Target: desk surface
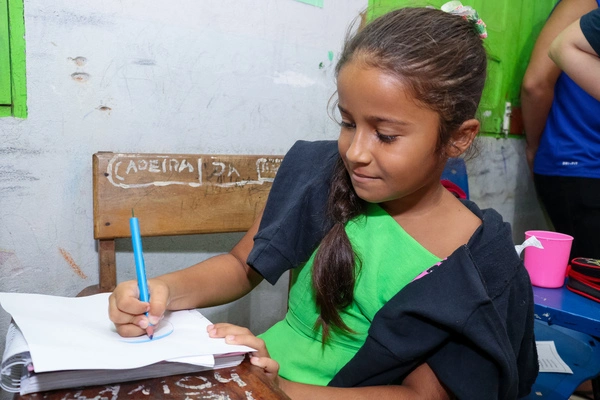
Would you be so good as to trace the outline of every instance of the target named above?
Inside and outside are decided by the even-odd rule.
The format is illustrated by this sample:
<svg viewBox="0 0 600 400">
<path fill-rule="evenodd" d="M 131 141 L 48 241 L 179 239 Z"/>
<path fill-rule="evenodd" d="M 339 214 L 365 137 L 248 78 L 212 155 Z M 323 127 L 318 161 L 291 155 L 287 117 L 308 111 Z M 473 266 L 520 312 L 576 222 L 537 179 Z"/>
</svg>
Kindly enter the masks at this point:
<svg viewBox="0 0 600 400">
<path fill-rule="evenodd" d="M 564 286 L 560 288 L 552 289 L 536 287 L 534 285 L 533 289 L 535 308 L 535 318 L 551 324 L 555 324 L 561 326 L 591 335 L 595 337 L 600 337 L 600 303 L 594 301 L 585 297 L 570 291 Z"/>
<path fill-rule="evenodd" d="M 76 389 L 68 389 L 45 392 L 21 396 L 15 395 L 14 399 L 27 400 L 89 400 L 96 399 L 119 400 L 155 399 L 174 400 L 218 399 L 239 400 L 271 400 L 290 399 L 266 377 L 262 369 L 254 366 L 246 359 L 237 367 L 205 371 L 197 373 L 136 381 L 111 385 L 105 385 Z"/>
</svg>

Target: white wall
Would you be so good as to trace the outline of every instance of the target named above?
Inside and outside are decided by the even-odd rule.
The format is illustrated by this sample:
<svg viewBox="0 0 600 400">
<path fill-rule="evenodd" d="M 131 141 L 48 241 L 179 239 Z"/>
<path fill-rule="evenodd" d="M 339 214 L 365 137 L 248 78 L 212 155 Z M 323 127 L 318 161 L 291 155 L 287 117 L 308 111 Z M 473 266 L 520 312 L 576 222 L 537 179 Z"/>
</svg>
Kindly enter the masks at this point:
<svg viewBox="0 0 600 400">
<path fill-rule="evenodd" d="M 296 139 L 336 138 L 337 127 L 327 117 L 326 104 L 334 90 L 333 63 L 328 52 L 338 56 L 348 24 L 366 7 L 367 0 L 327 0 L 323 9 L 292 0 L 251 1 L 215 0 L 166 2 L 155 0 L 103 1 L 25 0 L 28 104 L 29 116 L 24 120 L 5 118 L 0 120 L 0 291 L 30 292 L 71 296 L 97 281 L 97 253 L 92 233 L 91 154 L 101 150 L 128 152 L 176 152 L 284 154 Z M 212 236 L 144 240 L 148 276 L 190 265 L 212 254 L 229 250 L 241 235 L 216 235 Z M 206 312 L 212 320 L 228 320 L 250 326 L 259 332 L 283 314 L 286 278 L 281 280 L 284 285 L 273 291 L 266 285 L 239 305 Z M 133 279 L 132 255 L 128 241 L 119 242 L 119 280 Z M 9 316 L 1 311 L 0 332 L 5 332 Z"/>
<path fill-rule="evenodd" d="M 368 0 L 326 0 L 322 9 L 292 0 L 182 0 L 175 2 L 152 0 L 25 0 L 28 104 L 28 119 L 0 118 L 0 291 L 28 292 L 72 296 L 97 280 L 97 253 L 92 233 L 91 154 L 101 150 L 126 152 L 285 153 L 296 139 L 335 139 L 338 129 L 326 114 L 327 101 L 334 90 L 333 68 L 349 23 L 366 5 Z M 519 230 L 544 224 L 529 182 L 523 154 L 523 141 L 482 139 L 482 154 L 469 165 L 472 199 L 499 209 Z M 240 235 L 215 235 L 206 237 L 153 238 L 144 241 L 148 276 L 184 267 L 219 252 L 228 251 Z M 213 321 L 228 321 L 248 325 L 258 333 L 283 314 L 286 287 L 284 282 L 274 291 L 266 285 L 236 305 L 206 311 Z M 119 280 L 134 278 L 132 253 L 128 241 L 118 243 Z M 0 336 L 4 335 L 9 317 L 0 311 Z"/>
</svg>

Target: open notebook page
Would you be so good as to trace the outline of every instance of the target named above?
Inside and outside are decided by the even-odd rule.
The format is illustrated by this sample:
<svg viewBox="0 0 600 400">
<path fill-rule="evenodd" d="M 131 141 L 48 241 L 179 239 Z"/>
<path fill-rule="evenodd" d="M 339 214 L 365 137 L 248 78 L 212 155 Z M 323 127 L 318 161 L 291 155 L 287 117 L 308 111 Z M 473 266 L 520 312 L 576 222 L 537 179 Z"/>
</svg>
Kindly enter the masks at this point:
<svg viewBox="0 0 600 400">
<path fill-rule="evenodd" d="M 108 293 L 76 298 L 33 294 L 11 293 L 0 293 L 0 305 L 11 315 L 26 339 L 36 372 L 53 371 L 71 369 L 124 369 L 140 367 L 162 361 L 176 359 L 183 357 L 210 356 L 222 354 L 254 351 L 250 347 L 225 344 L 223 339 L 210 338 L 205 329 L 210 323 L 202 314 L 195 310 L 187 310 L 166 313 L 158 328 L 166 326 L 172 332 L 155 340 L 140 339 L 132 341 L 121 337 L 108 318 Z"/>
</svg>

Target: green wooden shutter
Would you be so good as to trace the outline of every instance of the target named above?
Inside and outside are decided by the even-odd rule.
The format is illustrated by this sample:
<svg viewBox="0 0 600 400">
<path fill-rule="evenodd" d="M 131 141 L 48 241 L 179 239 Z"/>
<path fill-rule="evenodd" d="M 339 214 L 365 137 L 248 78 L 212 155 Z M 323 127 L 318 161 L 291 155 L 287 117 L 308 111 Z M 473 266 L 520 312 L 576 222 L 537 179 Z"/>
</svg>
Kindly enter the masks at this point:
<svg viewBox="0 0 600 400">
<path fill-rule="evenodd" d="M 11 72 L 10 57 L 9 34 L 8 2 L 8 0 L 0 0 L 0 105 L 8 105 L 12 104 L 11 87 Z"/>
<path fill-rule="evenodd" d="M 27 118 L 27 103 L 25 55 L 24 0 L 0 0 L 0 117 L 14 117 Z"/>
</svg>

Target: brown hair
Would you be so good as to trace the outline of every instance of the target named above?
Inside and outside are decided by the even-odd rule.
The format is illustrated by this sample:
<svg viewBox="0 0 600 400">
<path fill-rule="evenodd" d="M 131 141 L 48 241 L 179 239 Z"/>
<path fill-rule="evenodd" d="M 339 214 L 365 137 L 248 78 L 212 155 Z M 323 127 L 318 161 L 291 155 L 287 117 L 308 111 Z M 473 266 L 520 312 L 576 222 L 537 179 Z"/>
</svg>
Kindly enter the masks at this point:
<svg viewBox="0 0 600 400">
<path fill-rule="evenodd" d="M 348 62 L 360 62 L 366 67 L 379 69 L 394 76 L 410 89 L 418 102 L 438 113 L 440 118 L 437 153 L 446 158 L 446 149 L 453 135 L 465 120 L 474 118 L 485 82 L 487 59 L 483 44 L 473 24 L 458 16 L 430 8 L 403 8 L 384 15 L 374 20 L 347 40 L 336 68 L 336 76 Z M 350 305 L 353 300 L 353 290 L 360 267 L 360 261 L 353 251 L 350 241 L 345 232 L 345 223 L 364 212 L 365 202 L 356 195 L 347 172 L 340 158 L 336 166 L 329 193 L 328 211 L 334 225 L 322 241 L 316 255 L 313 266 L 312 281 L 320 314 L 315 327 L 323 327 L 323 344 L 333 328 L 351 331 L 340 316 L 340 311 Z"/>
</svg>

